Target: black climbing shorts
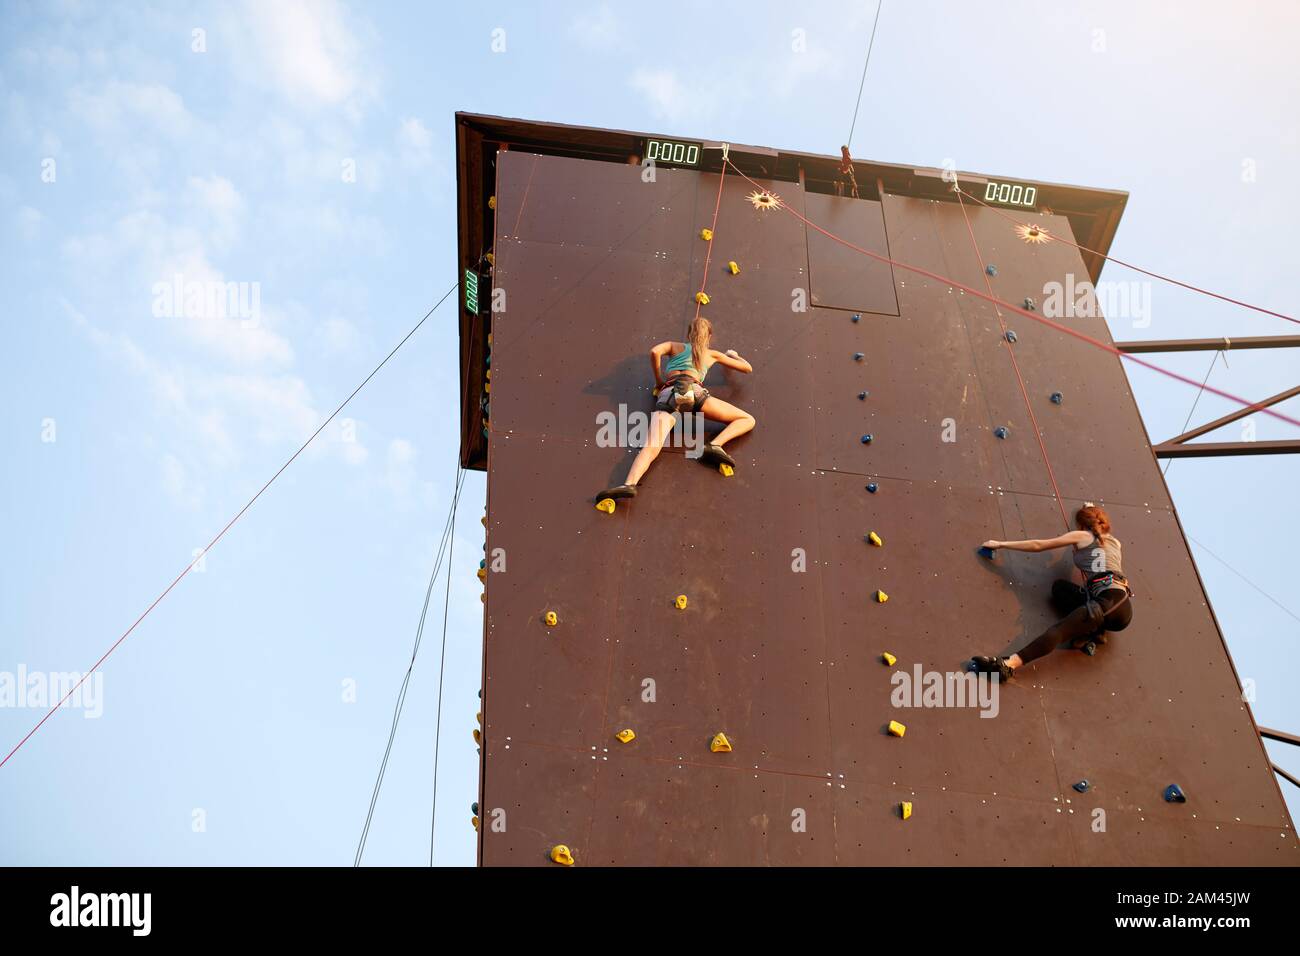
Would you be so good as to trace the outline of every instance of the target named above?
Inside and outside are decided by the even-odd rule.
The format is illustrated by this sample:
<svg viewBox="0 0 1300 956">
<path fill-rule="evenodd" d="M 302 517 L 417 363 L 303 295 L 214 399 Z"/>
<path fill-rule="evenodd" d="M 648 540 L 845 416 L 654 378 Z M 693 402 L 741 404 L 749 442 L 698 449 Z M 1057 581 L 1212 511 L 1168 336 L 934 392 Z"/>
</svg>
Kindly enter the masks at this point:
<svg viewBox="0 0 1300 956">
<path fill-rule="evenodd" d="M 679 412 L 686 413 L 699 411 L 705 402 L 710 396 L 708 390 L 698 383 L 685 376 L 680 376 L 657 392 L 655 410 L 671 413 Z"/>
</svg>

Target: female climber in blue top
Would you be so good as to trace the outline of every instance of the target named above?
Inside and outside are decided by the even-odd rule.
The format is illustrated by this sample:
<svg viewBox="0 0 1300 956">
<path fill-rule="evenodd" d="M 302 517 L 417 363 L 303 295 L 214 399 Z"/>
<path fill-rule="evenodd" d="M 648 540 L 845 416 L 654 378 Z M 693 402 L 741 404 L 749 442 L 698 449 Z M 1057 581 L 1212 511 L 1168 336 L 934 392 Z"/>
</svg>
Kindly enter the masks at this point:
<svg viewBox="0 0 1300 956">
<path fill-rule="evenodd" d="M 656 403 L 649 430 L 648 440 L 631 465 L 625 483 L 600 492 L 596 500 L 630 498 L 636 495 L 638 482 L 662 449 L 664 440 L 675 424 L 676 414 L 701 413 L 706 419 L 726 423 L 721 432 L 703 447 L 701 458 L 710 464 L 725 463 L 734 467 L 736 462 L 722 447 L 729 441 L 752 430 L 756 423 L 752 414 L 710 395 L 701 383 L 714 363 L 744 373 L 752 373 L 753 367 L 734 350 L 723 352 L 711 348 L 712 326 L 706 318 L 696 317 L 691 323 L 685 343 L 669 341 L 659 343 L 651 349 L 650 356 L 655 382 Z"/>
</svg>

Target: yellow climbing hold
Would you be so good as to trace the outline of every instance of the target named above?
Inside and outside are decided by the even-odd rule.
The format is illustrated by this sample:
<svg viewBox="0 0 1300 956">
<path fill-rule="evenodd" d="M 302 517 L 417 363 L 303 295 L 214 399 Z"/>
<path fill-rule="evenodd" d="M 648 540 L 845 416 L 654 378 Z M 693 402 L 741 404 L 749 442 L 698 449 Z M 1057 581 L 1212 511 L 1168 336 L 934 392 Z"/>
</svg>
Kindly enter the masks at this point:
<svg viewBox="0 0 1300 956">
<path fill-rule="evenodd" d="M 709 304 L 710 300 L 706 293 L 702 291 L 696 293 L 695 300 L 698 304 L 705 305 Z"/>
<path fill-rule="evenodd" d="M 731 274 L 735 275 L 739 274 L 740 270 L 738 264 L 734 261 L 728 261 L 728 268 Z"/>
<path fill-rule="evenodd" d="M 888 727 L 888 731 L 890 735 L 901 738 L 904 736 L 906 729 L 904 725 L 896 721 L 890 720 Z"/>
<path fill-rule="evenodd" d="M 619 732 L 616 736 L 619 741 L 625 744 L 634 740 L 636 735 L 632 729 L 628 728 Z"/>
<path fill-rule="evenodd" d="M 912 814 L 912 802 L 902 801 L 899 805 L 901 817 L 905 820 L 909 819 Z"/>
<path fill-rule="evenodd" d="M 546 625 L 552 627 L 558 625 L 558 617 L 555 611 L 546 611 L 544 619 Z"/>
<path fill-rule="evenodd" d="M 674 603 L 677 609 L 682 610 L 686 608 L 688 604 L 688 599 L 686 595 L 682 594 L 677 596 Z"/>
<path fill-rule="evenodd" d="M 706 227 L 701 229 L 700 237 L 704 240 L 708 241 L 712 240 L 713 236 L 712 230 Z"/>
<path fill-rule="evenodd" d="M 614 499 L 608 498 L 603 498 L 595 506 L 597 510 L 608 514 L 612 514 L 615 512 L 616 506 Z"/>
<path fill-rule="evenodd" d="M 477 570 L 477 576 L 481 582 L 486 580 L 486 569 L 481 568 Z"/>
<path fill-rule="evenodd" d="M 729 464 L 725 462 L 721 462 L 718 467 L 719 472 L 725 477 L 730 477 L 734 475 L 734 468 Z"/>
<path fill-rule="evenodd" d="M 475 728 L 473 731 L 473 737 L 477 745 L 481 743 L 482 738 L 480 729 Z"/>
<path fill-rule="evenodd" d="M 710 746 L 710 750 L 715 753 L 722 752 L 732 752 L 732 747 L 728 739 L 724 733 L 720 732 L 713 737 Z"/>
<path fill-rule="evenodd" d="M 496 199 L 495 195 L 489 197 L 488 204 L 489 209 L 495 210 L 496 206 Z"/>
<path fill-rule="evenodd" d="M 883 662 L 889 666 L 894 666 L 897 662 L 897 658 L 889 652 L 884 652 L 881 656 Z"/>
<path fill-rule="evenodd" d="M 554 846 L 550 854 L 551 861 L 567 866 L 573 866 L 575 862 L 570 849 L 564 844 Z"/>
<path fill-rule="evenodd" d="M 479 827 L 479 819 L 477 815 L 472 816 L 471 820 L 473 828 L 477 831 Z"/>
<path fill-rule="evenodd" d="M 487 527 L 487 520 L 486 516 L 485 516 L 481 518 L 481 522 L 484 527 Z"/>
<path fill-rule="evenodd" d="M 886 593 L 878 589 L 875 593 L 874 598 L 876 602 L 882 604 L 888 601 L 889 597 Z"/>
<path fill-rule="evenodd" d="M 868 539 L 872 545 L 879 547 L 883 547 L 883 541 L 875 531 L 871 531 L 868 536 Z"/>
<path fill-rule="evenodd" d="M 486 261 L 488 261 L 489 265 L 494 267 L 495 261 L 494 253 L 489 252 L 485 254 Z"/>
</svg>

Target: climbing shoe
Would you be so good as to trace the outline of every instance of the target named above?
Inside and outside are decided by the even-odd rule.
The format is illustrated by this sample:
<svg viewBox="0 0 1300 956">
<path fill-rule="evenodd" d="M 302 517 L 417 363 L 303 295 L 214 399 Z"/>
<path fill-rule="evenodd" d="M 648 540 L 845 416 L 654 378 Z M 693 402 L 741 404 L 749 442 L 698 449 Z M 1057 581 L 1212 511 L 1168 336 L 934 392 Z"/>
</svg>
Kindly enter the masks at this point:
<svg viewBox="0 0 1300 956">
<path fill-rule="evenodd" d="M 1003 681 L 1009 680 L 1013 675 L 1014 671 L 1007 662 L 1006 658 L 993 656 L 976 656 L 971 659 L 977 673 L 997 673 Z"/>
<path fill-rule="evenodd" d="M 624 484 L 607 489 L 601 492 L 596 496 L 596 500 L 634 498 L 637 493 L 637 487 L 635 486 Z"/>
<path fill-rule="evenodd" d="M 710 465 L 726 464 L 734 468 L 736 464 L 735 460 L 727 453 L 723 447 L 710 443 L 706 443 L 703 448 L 701 455 L 701 460 Z"/>
</svg>

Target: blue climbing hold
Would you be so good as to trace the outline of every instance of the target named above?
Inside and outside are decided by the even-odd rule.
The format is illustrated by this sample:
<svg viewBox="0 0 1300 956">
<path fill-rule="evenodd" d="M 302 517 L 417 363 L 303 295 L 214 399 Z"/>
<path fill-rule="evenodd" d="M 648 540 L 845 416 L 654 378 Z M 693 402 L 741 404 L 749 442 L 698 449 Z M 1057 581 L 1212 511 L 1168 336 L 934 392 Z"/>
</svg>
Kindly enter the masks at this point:
<svg viewBox="0 0 1300 956">
<path fill-rule="evenodd" d="M 1035 311 L 1036 308 L 1034 299 L 1031 297 L 1026 297 L 1024 300 L 1024 309 L 1031 311 Z"/>
<path fill-rule="evenodd" d="M 994 429 L 994 435 L 1000 439 L 1006 439 L 1009 433 L 1008 430 L 1005 426 L 999 426 Z"/>
<path fill-rule="evenodd" d="M 1015 343 L 1017 340 L 1017 333 L 1013 330 L 1008 330 L 1005 334 L 1006 339 L 1008 342 Z"/>
<path fill-rule="evenodd" d="M 1073 789 L 1080 793 L 1086 793 L 1091 789 L 1091 785 L 1087 779 L 1083 779 L 1073 785 Z"/>
<path fill-rule="evenodd" d="M 479 815 L 479 805 L 477 801 L 474 801 L 471 806 L 472 813 L 475 817 Z"/>
<path fill-rule="evenodd" d="M 1061 392 L 1057 391 L 1052 393 L 1050 397 L 1051 402 L 1058 405 L 1062 404 L 1063 400 L 1063 396 Z"/>
<path fill-rule="evenodd" d="M 878 489 L 878 485 L 874 482 L 866 485 L 866 490 L 870 493 L 875 494 Z"/>
<path fill-rule="evenodd" d="M 997 276 L 997 268 L 995 264 L 988 264 L 985 269 L 986 273 L 990 276 Z"/>
<path fill-rule="evenodd" d="M 1164 798 L 1166 802 L 1177 803 L 1184 803 L 1188 800 L 1180 787 L 1176 784 L 1171 784 L 1164 790 Z"/>
<path fill-rule="evenodd" d="M 864 444 L 870 444 L 873 440 L 873 435 L 868 433 L 862 436 L 861 441 Z"/>
<path fill-rule="evenodd" d="M 486 567 L 486 563 L 485 559 L 484 559 L 480 561 L 480 565 L 478 566 L 482 569 Z"/>
<path fill-rule="evenodd" d="M 868 393 L 865 391 L 861 391 L 857 396 L 860 401 L 865 401 Z"/>
<path fill-rule="evenodd" d="M 860 352 L 854 352 L 854 360 L 860 362 L 865 358 L 864 353 Z"/>
<path fill-rule="evenodd" d="M 978 550 L 978 555 L 986 559 L 993 559 L 995 555 L 995 551 L 992 547 L 982 546 Z"/>
<path fill-rule="evenodd" d="M 861 315 L 856 313 L 852 315 L 852 322 L 856 323 L 860 321 Z"/>
</svg>

